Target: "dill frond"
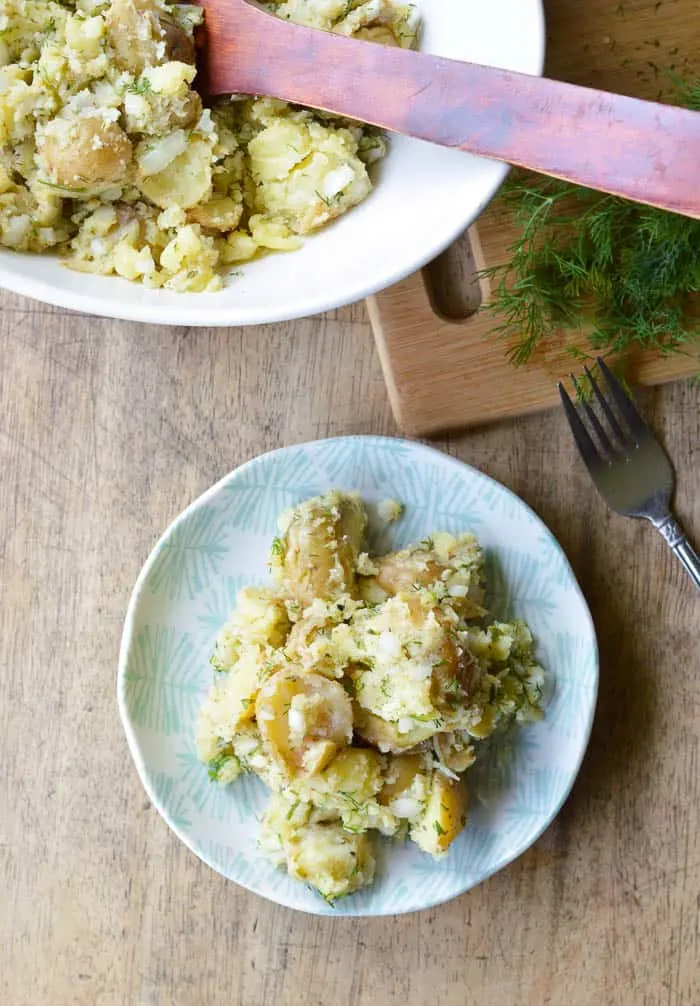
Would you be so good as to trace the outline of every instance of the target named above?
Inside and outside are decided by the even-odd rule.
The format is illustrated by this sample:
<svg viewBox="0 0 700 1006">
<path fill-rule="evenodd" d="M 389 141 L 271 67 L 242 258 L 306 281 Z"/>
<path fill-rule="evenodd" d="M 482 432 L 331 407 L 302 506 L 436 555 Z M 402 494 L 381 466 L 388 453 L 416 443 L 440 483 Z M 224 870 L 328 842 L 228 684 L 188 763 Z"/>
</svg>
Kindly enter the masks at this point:
<svg viewBox="0 0 700 1006">
<path fill-rule="evenodd" d="M 520 234 L 509 250 L 509 262 L 481 273 L 491 281 L 492 297 L 487 309 L 501 318 L 493 333 L 509 341 L 509 356 L 519 366 L 527 362 L 541 342 L 555 339 L 560 328 L 585 328 L 580 352 L 620 354 L 633 346 L 663 354 L 700 350 L 700 312 L 692 297 L 700 291 L 700 221 L 633 203 L 627 200 L 522 171 L 513 171 L 498 197 L 510 209 Z M 685 82 L 671 75 L 679 102 L 700 112 L 700 81 Z"/>
</svg>

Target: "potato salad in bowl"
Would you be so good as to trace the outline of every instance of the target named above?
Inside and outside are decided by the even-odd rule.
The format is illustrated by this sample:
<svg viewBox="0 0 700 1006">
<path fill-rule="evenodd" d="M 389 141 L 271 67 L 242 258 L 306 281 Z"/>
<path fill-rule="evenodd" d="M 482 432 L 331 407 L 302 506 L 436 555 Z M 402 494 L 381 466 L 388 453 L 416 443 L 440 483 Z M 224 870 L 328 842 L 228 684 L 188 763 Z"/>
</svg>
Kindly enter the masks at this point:
<svg viewBox="0 0 700 1006">
<path fill-rule="evenodd" d="M 181 292 L 216 292 L 235 265 L 268 252 L 299 249 L 304 237 L 363 202 L 373 187 L 368 168 L 385 154 L 386 142 L 375 130 L 267 98 L 224 97 L 205 108 L 194 86 L 196 74 L 193 33 L 204 17 L 201 7 L 155 0 L 6 0 L 0 13 L 0 246 L 27 253 L 55 251 L 71 269 L 93 274 L 116 275 L 147 286 Z M 388 0 L 292 0 L 268 6 L 280 17 L 390 45 L 414 46 L 419 28 L 415 7 Z"/>
<path fill-rule="evenodd" d="M 400 280 L 436 256 L 465 230 L 495 192 L 507 169 L 499 163 L 399 135 L 387 136 L 359 122 L 340 119 L 264 96 L 201 97 L 195 43 L 198 32 L 206 39 L 206 16 L 200 6 L 157 0 L 5 0 L 0 6 L 0 287 L 72 310 L 154 324 L 200 326 L 252 325 L 299 318 L 355 302 Z M 495 0 L 487 6 L 443 0 L 285 0 L 267 3 L 271 15 L 356 38 L 367 44 L 415 47 L 444 56 L 540 74 L 545 50 L 541 0 Z"/>
<path fill-rule="evenodd" d="M 482 552 L 475 535 L 438 532 L 410 547 L 375 557 L 366 552 L 367 511 L 358 494 L 333 491 L 306 501 L 284 513 L 269 556 L 274 585 L 242 588 L 233 614 L 219 634 L 211 661 L 216 679 L 197 719 L 197 750 L 214 786 L 234 786 L 241 775 L 255 772 L 271 790 L 260 826 L 259 843 L 268 858 L 331 902 L 372 883 L 375 875 L 374 835 L 413 843 L 427 855 L 440 860 L 468 822 L 468 777 L 481 741 L 515 723 L 533 722 L 541 717 L 544 673 L 535 657 L 533 636 L 523 621 L 503 622 L 490 618 L 484 603 Z"/>
</svg>

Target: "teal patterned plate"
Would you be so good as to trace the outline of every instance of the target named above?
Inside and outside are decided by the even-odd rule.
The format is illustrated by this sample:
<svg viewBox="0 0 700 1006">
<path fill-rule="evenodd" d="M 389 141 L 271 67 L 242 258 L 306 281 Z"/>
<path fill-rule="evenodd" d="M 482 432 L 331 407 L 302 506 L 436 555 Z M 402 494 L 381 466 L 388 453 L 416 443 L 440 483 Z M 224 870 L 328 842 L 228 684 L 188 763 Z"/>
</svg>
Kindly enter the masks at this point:
<svg viewBox="0 0 700 1006">
<path fill-rule="evenodd" d="M 476 470 L 427 446 L 394 438 L 343 437 L 283 448 L 256 458 L 231 473 L 186 509 L 165 532 L 143 567 L 130 601 L 121 644 L 118 681 L 119 708 L 131 751 L 149 798 L 182 841 L 213 869 L 250 890 L 285 906 L 322 915 L 386 915 L 428 908 L 463 893 L 515 859 L 535 841 L 558 813 L 574 782 L 588 742 L 597 695 L 598 665 L 596 638 L 588 608 L 562 550 L 539 518 L 510 491 Z M 290 505 L 331 488 L 359 490 L 368 505 L 392 497 L 406 504 L 405 517 L 383 530 L 375 524 L 374 549 L 382 551 L 418 540 L 435 531 L 475 531 L 486 551 L 491 610 L 499 617 L 519 616 L 530 624 L 538 643 L 538 657 L 552 680 L 545 720 L 492 741 L 470 773 L 472 800 L 470 822 L 442 861 L 436 862 L 412 845 L 381 845 L 375 885 L 330 906 L 305 886 L 269 864 L 256 847 L 258 818 L 266 802 L 266 787 L 255 777 L 243 777 L 225 789 L 212 784 L 195 754 L 193 738 L 197 711 L 211 681 L 209 658 L 215 636 L 229 614 L 241 586 L 267 581 L 266 561 L 278 514 Z"/>
</svg>

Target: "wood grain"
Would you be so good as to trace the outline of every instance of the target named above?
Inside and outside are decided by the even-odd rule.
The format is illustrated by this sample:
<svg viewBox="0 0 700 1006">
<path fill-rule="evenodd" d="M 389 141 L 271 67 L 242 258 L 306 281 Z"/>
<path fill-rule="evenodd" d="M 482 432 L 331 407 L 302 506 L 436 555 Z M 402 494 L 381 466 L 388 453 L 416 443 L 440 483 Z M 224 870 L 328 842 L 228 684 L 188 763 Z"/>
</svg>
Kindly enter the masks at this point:
<svg viewBox="0 0 700 1006">
<path fill-rule="evenodd" d="M 470 999 L 527 1006 L 695 1006 L 700 999 L 698 889 L 700 874 L 700 681 L 697 644 L 697 601 L 689 582 L 652 529 L 608 514 L 587 479 L 559 414 L 541 415 L 435 442 L 509 485 L 539 511 L 565 547 L 593 609 L 602 648 L 601 695 L 590 750 L 575 790 L 558 820 L 527 855 L 477 889 L 440 909 L 392 920 L 322 920 L 291 913 L 240 890 L 204 866 L 178 841 L 148 802 L 132 765 L 115 709 L 116 656 L 127 599 L 141 564 L 167 522 L 210 483 L 253 454 L 286 443 L 338 433 L 396 433 L 363 306 L 316 319 L 264 329 L 200 330 L 148 327 L 72 315 L 3 294 L 0 302 L 2 479 L 0 483 L 2 773 L 0 779 L 0 1001 L 8 1006 L 361 1006 L 402 1004 L 460 1006 Z M 643 406 L 674 456 L 679 476 L 678 509 L 697 541 L 700 530 L 698 389 L 683 383 L 644 393 Z"/>
<path fill-rule="evenodd" d="M 275 446 L 341 433 L 397 433 L 363 305 L 288 325 L 240 330 L 151 327 L 78 316 L 0 293 L 0 891 L 0 1002 L 5 1006 L 425 1006 L 461 1006 L 472 1001 L 516 1006 L 696 1006 L 700 1000 L 700 671 L 697 598 L 679 566 L 650 527 L 609 514 L 589 483 L 558 412 L 535 415 L 437 440 L 437 445 L 503 481 L 535 508 L 562 542 L 591 605 L 601 644 L 601 692 L 590 748 L 574 791 L 556 822 L 524 857 L 467 895 L 441 908 L 392 920 L 323 920 L 291 913 L 235 887 L 204 866 L 179 842 L 149 804 L 132 765 L 115 709 L 116 656 L 128 597 L 142 563 L 166 524 L 200 492 L 244 459 Z M 697 384 L 681 382 L 642 392 L 643 409 L 664 439 L 678 470 L 678 512 L 697 542 L 700 537 L 700 415 Z M 608 58 L 601 1 L 550 3 L 552 44 L 577 32 L 595 60 Z M 633 10 L 650 38 L 657 16 L 637 3 Z M 568 69 L 586 77 L 585 54 Z"/>
<path fill-rule="evenodd" d="M 492 334 L 501 318 L 488 310 L 490 295 L 488 280 L 480 281 L 480 310 L 463 320 L 440 316 L 430 281 L 420 272 L 366 300 L 395 420 L 404 433 L 419 435 L 473 425 L 542 410 L 559 404 L 557 382 L 581 366 L 570 356 L 570 348 L 581 344 L 581 332 L 561 330 L 557 337 L 540 345 L 527 366 L 516 369 L 506 355 L 507 345 Z M 632 350 L 625 358 L 625 374 L 636 384 L 651 385 L 700 373 L 700 353 L 697 349 L 685 355 L 675 354 L 664 357 Z M 475 270 L 494 262 L 485 255 L 480 238 L 481 225 L 477 223 L 468 232 Z"/>
<path fill-rule="evenodd" d="M 488 157 L 700 219 L 700 190 L 697 184 L 697 167 L 700 156 L 700 112 L 548 79 L 395 47 L 378 47 L 375 43 L 322 31 L 275 17 L 247 0 L 202 0 L 205 11 L 207 86 L 210 94 L 264 94 L 365 122 L 392 131 Z"/>
</svg>

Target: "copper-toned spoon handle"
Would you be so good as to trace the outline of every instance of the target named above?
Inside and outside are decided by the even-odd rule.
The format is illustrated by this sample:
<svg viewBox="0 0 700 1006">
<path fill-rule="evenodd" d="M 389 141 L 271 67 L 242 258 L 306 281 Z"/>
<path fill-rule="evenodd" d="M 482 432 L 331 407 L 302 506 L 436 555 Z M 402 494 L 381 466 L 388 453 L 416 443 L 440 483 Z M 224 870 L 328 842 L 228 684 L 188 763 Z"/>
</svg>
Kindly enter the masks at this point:
<svg viewBox="0 0 700 1006">
<path fill-rule="evenodd" d="M 461 62 L 339 36 L 282 21 L 240 0 L 206 0 L 208 88 L 213 95 L 234 92 L 270 95 L 370 123 L 394 131 L 515 164 L 546 174 L 700 219 L 700 113 L 489 67 Z"/>
</svg>

